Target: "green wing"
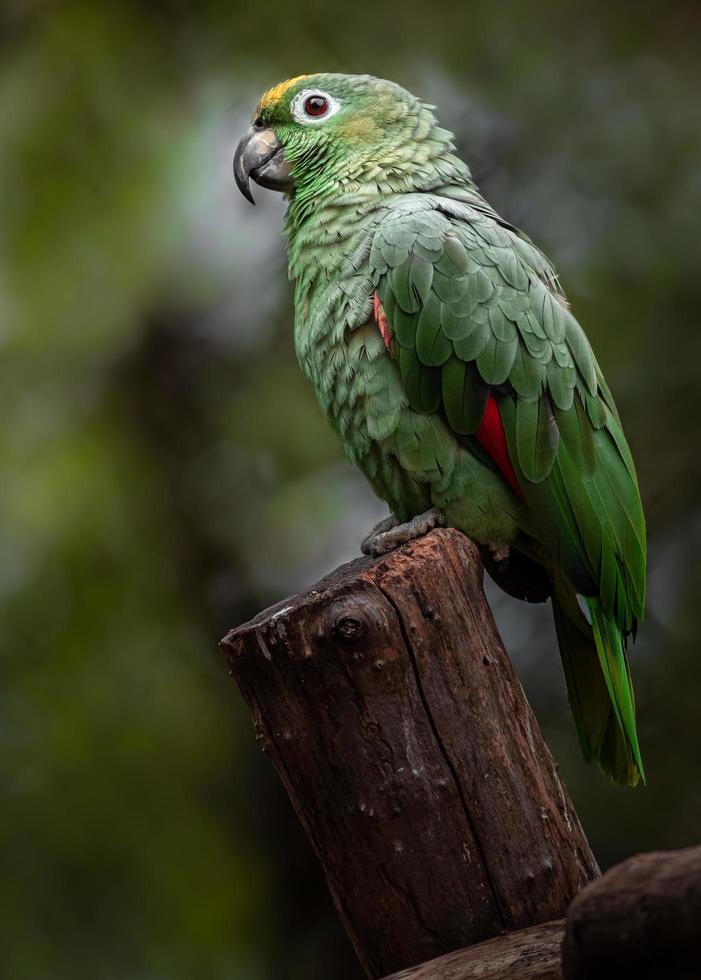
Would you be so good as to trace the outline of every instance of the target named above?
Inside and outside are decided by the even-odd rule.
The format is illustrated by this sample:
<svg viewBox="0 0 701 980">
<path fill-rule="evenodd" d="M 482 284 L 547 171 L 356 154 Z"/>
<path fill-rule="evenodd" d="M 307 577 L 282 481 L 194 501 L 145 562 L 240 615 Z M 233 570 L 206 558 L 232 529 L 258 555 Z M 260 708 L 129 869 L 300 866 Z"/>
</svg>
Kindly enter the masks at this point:
<svg viewBox="0 0 701 980">
<path fill-rule="evenodd" d="M 621 689 L 625 639 L 642 615 L 645 598 L 645 526 L 634 467 L 612 399 L 588 341 L 559 291 L 556 275 L 544 256 L 525 238 L 489 211 L 445 201 L 418 202 L 411 198 L 403 211 L 393 211 L 378 227 L 369 256 L 373 279 L 393 333 L 393 348 L 409 403 L 417 412 L 441 412 L 457 437 L 469 437 L 478 429 L 490 393 L 497 401 L 513 466 L 540 540 L 557 572 L 562 571 L 576 591 L 591 599 L 589 613 L 604 678 L 619 723 L 625 731 L 640 769 L 631 696 Z M 611 630 L 618 631 L 619 646 L 612 650 Z"/>
</svg>

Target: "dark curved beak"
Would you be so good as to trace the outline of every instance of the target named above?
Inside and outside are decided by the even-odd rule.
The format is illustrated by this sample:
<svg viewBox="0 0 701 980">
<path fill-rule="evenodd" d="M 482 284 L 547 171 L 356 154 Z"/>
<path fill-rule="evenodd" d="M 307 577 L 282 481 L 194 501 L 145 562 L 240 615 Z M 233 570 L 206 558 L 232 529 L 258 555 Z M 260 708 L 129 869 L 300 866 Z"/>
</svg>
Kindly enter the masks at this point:
<svg viewBox="0 0 701 980">
<path fill-rule="evenodd" d="M 252 126 L 238 144 L 234 158 L 233 168 L 237 185 L 242 194 L 251 204 L 255 204 L 248 182 L 252 179 L 262 187 L 280 191 L 289 191 L 292 187 L 292 179 L 289 165 L 285 159 L 282 145 L 278 140 L 272 129 Z"/>
</svg>

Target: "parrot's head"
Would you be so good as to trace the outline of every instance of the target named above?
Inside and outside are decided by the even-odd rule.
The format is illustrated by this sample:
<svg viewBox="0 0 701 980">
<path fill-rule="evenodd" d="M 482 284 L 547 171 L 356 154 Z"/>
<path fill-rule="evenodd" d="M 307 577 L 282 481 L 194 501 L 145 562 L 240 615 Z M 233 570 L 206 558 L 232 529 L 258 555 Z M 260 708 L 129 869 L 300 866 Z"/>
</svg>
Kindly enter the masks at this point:
<svg viewBox="0 0 701 980">
<path fill-rule="evenodd" d="M 449 169 L 467 168 L 452 156 L 452 135 L 439 127 L 430 107 L 395 83 L 370 76 L 335 74 L 300 75 L 277 85 L 263 95 L 254 113 L 251 127 L 239 143 L 234 160 L 234 171 L 239 190 L 253 204 L 249 183 L 251 179 L 263 187 L 290 193 L 294 199 L 313 199 L 337 190 L 372 188 L 379 193 L 425 188 L 425 180 L 435 179 L 437 160 L 450 159 Z"/>
</svg>

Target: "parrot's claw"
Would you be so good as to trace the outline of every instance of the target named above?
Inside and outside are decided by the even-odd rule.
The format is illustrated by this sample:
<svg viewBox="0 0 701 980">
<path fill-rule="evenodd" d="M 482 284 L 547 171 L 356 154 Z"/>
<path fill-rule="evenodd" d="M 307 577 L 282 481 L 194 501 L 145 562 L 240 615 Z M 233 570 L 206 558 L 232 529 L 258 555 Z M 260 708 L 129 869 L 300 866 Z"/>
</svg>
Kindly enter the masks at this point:
<svg viewBox="0 0 701 980">
<path fill-rule="evenodd" d="M 363 539 L 360 546 L 363 554 L 368 555 L 372 555 L 372 546 L 375 540 L 381 535 L 398 526 L 398 522 L 395 515 L 391 514 L 376 524 L 371 530 Z"/>
<path fill-rule="evenodd" d="M 489 544 L 487 547 L 492 562 L 499 564 L 508 560 L 510 555 L 510 549 L 508 545 L 503 545 Z"/>
<path fill-rule="evenodd" d="M 446 525 L 445 515 L 437 508 L 432 508 L 427 511 L 416 516 L 406 523 L 399 524 L 393 516 L 378 524 L 368 536 L 362 541 L 361 548 L 363 553 L 378 557 L 387 553 L 409 542 L 425 535 L 435 528 Z"/>
</svg>

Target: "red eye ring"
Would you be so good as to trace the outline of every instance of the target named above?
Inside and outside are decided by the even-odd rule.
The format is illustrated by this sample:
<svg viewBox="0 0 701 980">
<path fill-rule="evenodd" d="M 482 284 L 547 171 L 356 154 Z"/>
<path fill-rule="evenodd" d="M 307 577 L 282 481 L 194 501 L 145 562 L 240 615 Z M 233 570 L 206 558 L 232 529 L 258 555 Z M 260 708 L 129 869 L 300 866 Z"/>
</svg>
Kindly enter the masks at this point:
<svg viewBox="0 0 701 980">
<path fill-rule="evenodd" d="M 328 100 L 324 97 L 320 95 L 310 95 L 305 99 L 303 108 L 306 115 L 313 117 L 320 117 L 324 115 L 328 112 L 329 106 Z"/>
</svg>

